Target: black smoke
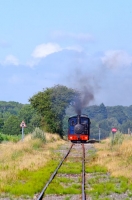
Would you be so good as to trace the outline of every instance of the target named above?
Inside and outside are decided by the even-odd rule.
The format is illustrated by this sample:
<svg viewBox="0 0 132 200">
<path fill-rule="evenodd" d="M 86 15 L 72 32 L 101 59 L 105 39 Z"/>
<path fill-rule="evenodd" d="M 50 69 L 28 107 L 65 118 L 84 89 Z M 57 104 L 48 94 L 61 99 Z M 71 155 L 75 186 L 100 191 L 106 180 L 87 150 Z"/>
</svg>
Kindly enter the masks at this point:
<svg viewBox="0 0 132 200">
<path fill-rule="evenodd" d="M 88 74 L 83 73 L 81 70 L 77 69 L 74 71 L 73 80 L 72 78 L 72 83 L 73 83 L 75 88 L 76 94 L 73 105 L 74 108 L 76 113 L 80 115 L 83 108 L 87 107 L 90 103 L 91 102 L 94 100 L 94 94 L 97 87 L 95 83 L 95 81 L 93 77 Z"/>
</svg>

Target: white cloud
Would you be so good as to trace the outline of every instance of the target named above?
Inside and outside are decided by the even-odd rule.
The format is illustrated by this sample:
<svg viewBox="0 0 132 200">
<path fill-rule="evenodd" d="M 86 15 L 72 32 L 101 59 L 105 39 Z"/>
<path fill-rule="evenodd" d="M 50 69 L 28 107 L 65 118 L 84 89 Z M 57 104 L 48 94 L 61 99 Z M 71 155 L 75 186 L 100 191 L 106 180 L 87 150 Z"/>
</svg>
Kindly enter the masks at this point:
<svg viewBox="0 0 132 200">
<path fill-rule="evenodd" d="M 19 64 L 19 63 L 18 59 L 14 56 L 13 55 L 10 55 L 6 56 L 5 60 L 1 63 L 4 65 L 8 65 L 12 64 L 16 66 L 20 65 Z"/>
<path fill-rule="evenodd" d="M 41 44 L 36 47 L 32 54 L 33 57 L 36 58 L 42 58 L 47 56 L 53 53 L 61 51 L 62 49 L 58 44 L 54 43 L 48 43 L 46 44 Z"/>
<path fill-rule="evenodd" d="M 33 67 L 37 65 L 38 65 L 38 64 L 40 60 L 41 59 L 34 59 L 36 58 L 33 59 L 26 62 L 26 65 L 32 68 Z"/>
<path fill-rule="evenodd" d="M 130 66 L 132 63 L 132 56 L 131 56 L 124 51 L 118 50 L 113 50 L 109 51 L 106 51 L 104 56 L 101 59 L 103 64 L 110 68 L 114 68 L 123 67 Z"/>
</svg>

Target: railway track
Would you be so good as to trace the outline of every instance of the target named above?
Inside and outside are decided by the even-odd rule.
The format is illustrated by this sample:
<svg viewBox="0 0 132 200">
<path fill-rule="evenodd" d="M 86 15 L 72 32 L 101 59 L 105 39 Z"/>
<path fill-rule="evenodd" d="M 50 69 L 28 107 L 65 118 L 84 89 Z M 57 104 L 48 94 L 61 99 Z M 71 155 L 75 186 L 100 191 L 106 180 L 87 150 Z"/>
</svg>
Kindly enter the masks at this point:
<svg viewBox="0 0 132 200">
<path fill-rule="evenodd" d="M 80 197 L 78 199 L 86 200 L 85 187 L 85 145 L 83 144 L 72 144 L 61 161 L 58 166 L 53 173 L 46 184 L 43 188 L 42 190 L 36 199 L 37 200 L 42 200 L 47 199 L 49 198 L 45 197 L 45 193 L 50 184 L 53 180 L 54 178 L 55 180 L 57 173 L 58 175 L 58 170 L 60 169 L 70 156 L 72 157 L 69 159 L 71 159 L 75 158 L 75 160 L 78 156 L 79 162 L 82 162 L 82 171 L 81 169 L 82 173 L 81 180 L 82 183 L 80 183 L 81 193 Z M 68 174 L 64 176 L 69 176 Z M 54 198 L 57 199 L 57 198 L 58 197 Z"/>
</svg>

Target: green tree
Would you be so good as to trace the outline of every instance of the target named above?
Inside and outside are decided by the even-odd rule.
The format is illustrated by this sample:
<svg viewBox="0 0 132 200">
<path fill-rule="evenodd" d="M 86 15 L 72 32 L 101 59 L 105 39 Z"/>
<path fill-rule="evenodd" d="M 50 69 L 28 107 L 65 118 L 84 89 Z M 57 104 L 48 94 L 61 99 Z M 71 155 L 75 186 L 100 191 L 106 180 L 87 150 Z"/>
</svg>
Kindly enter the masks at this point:
<svg viewBox="0 0 132 200">
<path fill-rule="evenodd" d="M 120 124 L 122 124 L 128 120 L 128 118 L 125 113 L 123 109 L 123 106 L 115 106 L 111 107 L 107 107 L 108 117 L 111 118 L 116 118 Z"/>
<path fill-rule="evenodd" d="M 24 120 L 26 124 L 30 123 L 30 119 L 31 121 L 33 114 L 34 116 L 35 111 L 31 105 L 29 104 L 27 104 L 23 106 L 20 110 L 18 116 L 22 122 L 22 120 Z"/>
<path fill-rule="evenodd" d="M 31 104 L 25 104 L 21 109 L 19 112 L 18 116 L 21 121 L 25 121 L 25 122 L 27 126 L 27 127 L 24 131 L 25 135 L 26 134 L 33 131 L 35 127 L 39 127 L 41 123 L 41 116 L 37 114 L 37 113 L 34 108 L 33 108 Z"/>
<path fill-rule="evenodd" d="M 0 101 L 0 112 L 5 113 L 5 112 L 9 112 L 10 114 L 17 115 L 20 109 L 22 108 L 23 104 L 17 102 L 11 101 L 7 102 L 3 101 Z"/>
<path fill-rule="evenodd" d="M 51 88 L 48 88 L 42 92 L 40 92 L 29 99 L 29 101 L 31 104 L 43 118 L 43 124 L 47 132 L 48 131 L 54 133 L 59 133 L 62 137 L 63 133 L 63 119 L 65 115 L 65 111 L 69 104 L 70 104 L 74 97 L 76 92 L 72 89 L 70 89 L 65 86 L 58 85 Z"/>
<path fill-rule="evenodd" d="M 4 123 L 4 119 L 2 118 L 0 118 L 0 131 L 4 130 L 3 129 Z"/>
<path fill-rule="evenodd" d="M 99 105 L 101 106 L 94 105 L 83 109 L 83 112 L 87 114 L 88 114 L 89 117 L 93 119 L 96 119 L 98 121 L 105 119 L 107 119 L 107 109 L 103 103 L 101 104 Z"/>
<path fill-rule="evenodd" d="M 15 115 L 11 115 L 5 122 L 3 128 L 3 132 L 4 134 L 15 135 L 19 135 L 21 133 L 20 122 L 19 118 L 16 116 Z"/>
<path fill-rule="evenodd" d="M 30 122 L 30 123 L 33 128 L 36 127 L 40 127 L 41 125 L 41 116 L 37 114 L 34 114 L 31 119 Z"/>
<path fill-rule="evenodd" d="M 128 121 L 123 123 L 120 128 L 121 132 L 126 133 L 128 133 L 128 127 L 132 133 L 132 121 L 128 120 Z"/>
</svg>

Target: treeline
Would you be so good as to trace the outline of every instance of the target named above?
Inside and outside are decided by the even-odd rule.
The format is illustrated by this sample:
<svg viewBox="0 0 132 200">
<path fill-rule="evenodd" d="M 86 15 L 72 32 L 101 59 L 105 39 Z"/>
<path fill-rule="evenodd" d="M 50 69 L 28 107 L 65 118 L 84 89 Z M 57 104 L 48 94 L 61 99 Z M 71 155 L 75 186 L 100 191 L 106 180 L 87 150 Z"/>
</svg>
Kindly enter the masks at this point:
<svg viewBox="0 0 132 200">
<path fill-rule="evenodd" d="M 17 102 L 9 101 L 11 102 L 0 101 L 0 133 L 12 135 L 17 135 L 21 134 L 20 123 L 24 120 L 27 126 L 24 130 L 25 134 L 33 131 L 37 126 L 44 130 L 53 133 L 58 133 L 60 136 L 67 135 L 68 125 L 67 121 L 69 116 L 76 114 L 74 108 L 72 107 L 74 100 L 75 96 L 77 96 L 77 92 L 72 89 L 68 88 L 65 86 L 58 85 L 51 88 L 48 88 L 38 93 L 29 99 L 29 104 L 22 104 Z M 112 127 L 116 127 L 120 132 L 124 133 L 128 133 L 128 129 L 132 131 L 132 105 L 127 107 L 128 106 L 106 106 L 102 103 L 101 105 L 95 105 L 86 107 L 82 110 L 82 114 L 87 114 L 91 120 L 91 138 L 98 138 L 99 128 L 101 132 L 101 138 L 105 138 L 110 134 Z"/>
<path fill-rule="evenodd" d="M 68 88 L 65 86 L 58 85 L 53 87 L 45 89 L 41 92 L 39 92 L 33 96 L 29 99 L 29 104 L 24 105 L 17 102 L 5 102 L 1 101 L 0 104 L 0 133 L 13 135 L 17 135 L 21 134 L 21 132 L 20 123 L 24 120 L 27 126 L 28 127 L 23 130 L 25 134 L 33 131 L 34 128 L 39 127 L 45 131 L 53 133 L 57 133 L 61 136 L 63 136 L 63 121 L 65 114 L 66 109 L 73 100 L 76 93 L 73 89 Z"/>
<path fill-rule="evenodd" d="M 108 137 L 110 133 L 112 128 L 115 127 L 121 132 L 127 134 L 128 132 L 128 128 L 131 132 L 132 130 L 132 105 L 127 107 L 128 106 L 106 106 L 102 103 L 101 105 L 97 106 L 98 105 L 88 106 L 88 107 L 83 109 L 82 112 L 82 113 L 86 114 L 90 117 L 91 121 L 91 137 L 98 138 L 99 133 L 99 129 L 100 127 L 101 137 L 102 138 Z M 67 115 L 72 115 L 74 111 L 71 107 L 67 109 Z"/>
<path fill-rule="evenodd" d="M 33 131 L 34 127 L 39 127 L 40 125 L 41 120 L 41 116 L 37 113 L 36 112 L 33 107 L 29 104 L 22 104 L 17 102 L 9 101 L 11 102 L 0 101 L 0 133 L 12 135 L 17 135 L 21 134 L 21 132 L 20 123 L 24 120 L 27 125 L 27 129 L 26 127 L 24 131 L 25 134 Z"/>
</svg>

